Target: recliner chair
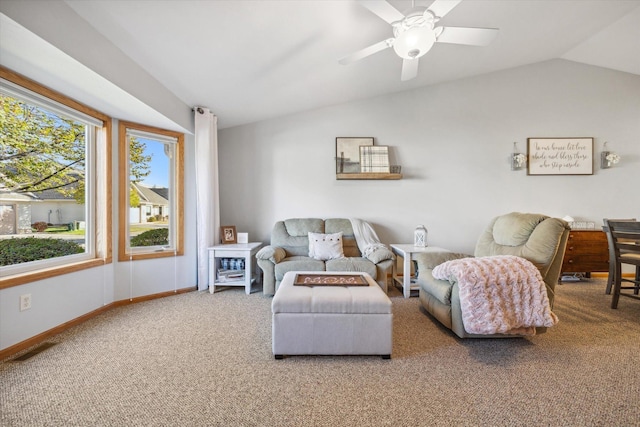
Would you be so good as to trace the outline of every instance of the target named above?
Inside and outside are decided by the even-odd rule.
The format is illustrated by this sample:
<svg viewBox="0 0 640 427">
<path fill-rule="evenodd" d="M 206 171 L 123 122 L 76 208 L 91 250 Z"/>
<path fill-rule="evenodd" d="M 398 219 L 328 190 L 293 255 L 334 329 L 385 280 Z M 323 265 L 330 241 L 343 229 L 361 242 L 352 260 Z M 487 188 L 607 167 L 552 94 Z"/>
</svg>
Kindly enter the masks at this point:
<svg viewBox="0 0 640 427">
<path fill-rule="evenodd" d="M 474 254 L 477 257 L 503 255 L 513 255 L 522 257 L 533 263 L 540 271 L 545 284 L 551 307 L 553 307 L 555 285 L 559 278 L 570 226 L 564 220 L 543 215 L 514 212 L 494 218 L 477 242 Z M 519 336 L 506 334 L 477 335 L 466 332 L 463 323 L 457 282 L 435 279 L 431 273 L 438 264 L 446 261 L 471 256 L 446 251 L 444 252 L 415 254 L 418 270 L 419 298 L 425 310 L 461 338 L 490 338 Z M 537 328 L 536 333 L 543 333 L 547 328 Z"/>
</svg>

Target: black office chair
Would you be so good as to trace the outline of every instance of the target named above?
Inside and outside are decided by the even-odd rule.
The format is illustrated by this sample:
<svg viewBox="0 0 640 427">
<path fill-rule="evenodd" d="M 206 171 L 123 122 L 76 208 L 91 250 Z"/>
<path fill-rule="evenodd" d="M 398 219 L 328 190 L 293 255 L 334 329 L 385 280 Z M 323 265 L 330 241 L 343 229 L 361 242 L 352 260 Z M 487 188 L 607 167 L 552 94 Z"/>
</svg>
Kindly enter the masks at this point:
<svg viewBox="0 0 640 427">
<path fill-rule="evenodd" d="M 636 221 L 636 218 L 624 219 L 610 219 L 604 218 L 603 221 L 604 223 L 603 230 L 606 234 L 608 242 L 609 258 L 609 272 L 608 276 L 606 289 L 605 293 L 610 295 L 615 279 L 615 262 L 612 261 L 615 259 L 615 253 L 613 244 L 613 240 L 608 226 L 608 221 Z M 636 280 L 640 280 L 640 268 L 636 268 Z"/>
<path fill-rule="evenodd" d="M 640 278 L 638 274 L 640 267 L 640 222 L 634 221 L 620 221 L 608 220 L 608 227 L 613 241 L 614 253 L 614 257 L 610 262 L 615 262 L 615 268 L 611 309 L 617 308 L 619 297 L 624 296 L 640 300 Z M 629 279 L 622 277 L 621 270 L 622 263 L 636 266 L 636 274 L 634 279 Z M 632 290 L 634 293 L 620 292 L 623 290 Z M 632 286 L 622 286 L 623 283 L 632 283 Z"/>
</svg>

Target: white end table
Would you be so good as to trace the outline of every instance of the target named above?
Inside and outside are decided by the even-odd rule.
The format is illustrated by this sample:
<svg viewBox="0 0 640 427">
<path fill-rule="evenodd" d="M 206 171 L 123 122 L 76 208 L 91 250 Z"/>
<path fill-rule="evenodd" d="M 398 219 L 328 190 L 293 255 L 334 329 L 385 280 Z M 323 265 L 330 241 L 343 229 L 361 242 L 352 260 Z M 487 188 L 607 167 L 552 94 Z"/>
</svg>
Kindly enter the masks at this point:
<svg viewBox="0 0 640 427">
<path fill-rule="evenodd" d="M 406 298 L 410 298 L 412 290 L 419 290 L 419 285 L 411 283 L 411 273 L 412 255 L 418 253 L 443 252 L 449 252 L 445 249 L 437 247 L 418 247 L 411 244 L 390 244 L 393 253 L 403 258 L 403 274 L 402 279 L 398 278 L 396 270 L 397 263 L 394 263 L 393 268 L 393 280 L 401 284 L 403 289 L 403 296 Z"/>
<path fill-rule="evenodd" d="M 216 286 L 244 286 L 246 295 L 251 294 L 251 283 L 258 279 L 259 272 L 256 267 L 255 255 L 262 245 L 262 242 L 253 242 L 249 243 L 244 243 L 219 245 L 207 248 L 209 252 L 209 291 L 213 295 Z M 244 274 L 242 279 L 237 280 L 221 281 L 217 276 L 218 269 L 221 268 L 223 258 L 240 258 L 244 259 Z"/>
</svg>

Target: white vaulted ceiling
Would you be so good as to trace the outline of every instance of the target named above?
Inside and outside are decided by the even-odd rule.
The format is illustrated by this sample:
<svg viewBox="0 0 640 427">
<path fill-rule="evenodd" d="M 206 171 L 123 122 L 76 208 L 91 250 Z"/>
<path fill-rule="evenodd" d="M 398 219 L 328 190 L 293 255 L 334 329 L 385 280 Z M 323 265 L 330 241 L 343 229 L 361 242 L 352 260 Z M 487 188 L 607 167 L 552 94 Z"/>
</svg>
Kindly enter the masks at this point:
<svg viewBox="0 0 640 427">
<path fill-rule="evenodd" d="M 441 21 L 444 26 L 490 27 L 501 30 L 488 47 L 437 44 L 421 59 L 418 77 L 405 83 L 400 81 L 401 61 L 390 48 L 346 67 L 337 63 L 340 57 L 392 36 L 389 25 L 353 0 L 253 1 L 147 1 L 69 0 L 61 3 L 82 20 L 84 26 L 98 33 L 187 105 L 207 106 L 218 116 L 221 129 L 302 111 L 411 89 L 552 59 L 561 58 L 619 70 L 640 75 L 640 1 L 541 0 L 464 0 Z M 32 66 L 39 61 L 21 46 L 18 50 L 2 29 L 2 64 L 13 69 Z M 411 1 L 391 0 L 401 12 L 411 7 Z M 26 0 L 30 7 L 37 8 L 39 2 Z M 415 4 L 427 6 L 432 2 L 416 0 Z M 50 67 L 49 73 L 60 73 L 59 67 Z M 100 90 L 99 86 L 84 91 Z"/>
</svg>

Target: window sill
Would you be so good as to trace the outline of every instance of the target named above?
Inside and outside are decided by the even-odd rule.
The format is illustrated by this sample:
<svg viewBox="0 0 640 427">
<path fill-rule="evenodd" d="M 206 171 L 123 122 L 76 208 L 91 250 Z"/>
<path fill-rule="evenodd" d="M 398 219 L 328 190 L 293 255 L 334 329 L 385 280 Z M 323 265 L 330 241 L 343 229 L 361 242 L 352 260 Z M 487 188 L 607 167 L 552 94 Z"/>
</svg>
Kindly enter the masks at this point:
<svg viewBox="0 0 640 427">
<path fill-rule="evenodd" d="M 166 250 L 166 251 L 143 252 L 131 253 L 119 253 L 118 261 L 122 262 L 149 259 L 162 258 L 178 256 L 183 256 L 183 251 Z"/>
<path fill-rule="evenodd" d="M 54 277 L 70 273 L 111 263 L 111 259 L 94 259 L 72 263 L 54 267 L 17 274 L 11 276 L 3 277 L 0 281 L 0 289 L 3 289 L 53 277 Z"/>
</svg>

